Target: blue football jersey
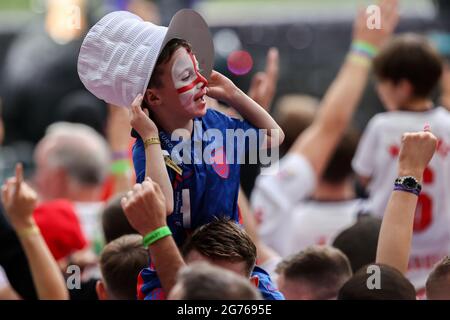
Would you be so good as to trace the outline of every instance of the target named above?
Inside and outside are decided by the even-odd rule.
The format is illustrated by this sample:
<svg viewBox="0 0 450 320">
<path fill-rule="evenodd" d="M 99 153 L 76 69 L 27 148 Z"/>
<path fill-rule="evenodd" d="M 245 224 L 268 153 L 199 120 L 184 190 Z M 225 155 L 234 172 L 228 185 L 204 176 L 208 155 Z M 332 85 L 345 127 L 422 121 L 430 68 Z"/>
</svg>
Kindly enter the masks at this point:
<svg viewBox="0 0 450 320">
<path fill-rule="evenodd" d="M 167 298 L 165 293 L 162 288 L 161 283 L 154 268 L 151 264 L 149 267 L 142 270 L 138 275 L 137 292 L 137 298 L 140 300 L 164 300 Z M 257 277 L 257 287 L 261 294 L 264 300 L 285 300 L 284 296 L 277 288 L 266 271 L 260 267 L 255 266 L 250 277 Z"/>
<path fill-rule="evenodd" d="M 239 223 L 239 216 L 237 203 L 240 179 L 240 166 L 239 161 L 251 147 L 256 146 L 256 153 L 260 140 L 258 130 L 247 121 L 232 118 L 215 110 L 208 109 L 204 117 L 194 119 L 193 131 L 190 140 L 174 139 L 163 131 L 159 132 L 161 147 L 166 158 L 168 157 L 177 164 L 177 169 L 167 165 L 168 174 L 172 184 L 174 195 L 174 212 L 166 218 L 168 225 L 178 246 L 182 245 L 187 235 L 197 228 L 214 220 L 215 217 L 226 217 Z M 133 160 L 138 184 L 145 179 L 145 152 L 143 140 L 138 138 L 133 147 Z"/>
</svg>

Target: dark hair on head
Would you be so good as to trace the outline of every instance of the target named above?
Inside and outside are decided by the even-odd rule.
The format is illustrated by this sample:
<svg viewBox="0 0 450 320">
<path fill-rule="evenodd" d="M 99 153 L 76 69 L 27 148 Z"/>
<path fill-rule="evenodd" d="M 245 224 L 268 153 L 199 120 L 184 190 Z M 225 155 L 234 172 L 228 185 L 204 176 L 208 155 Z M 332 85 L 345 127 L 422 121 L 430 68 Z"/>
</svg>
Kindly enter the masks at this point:
<svg viewBox="0 0 450 320">
<path fill-rule="evenodd" d="M 161 52 L 156 63 L 150 80 L 147 88 L 159 88 L 163 86 L 161 79 L 162 74 L 163 70 L 162 69 L 162 65 L 166 64 L 171 58 L 175 51 L 182 47 L 186 49 L 190 53 L 192 49 L 191 45 L 186 41 L 182 39 L 171 39 L 165 46 Z"/>
<path fill-rule="evenodd" d="M 276 272 L 284 277 L 285 281 L 297 282 L 306 287 L 310 287 L 312 292 L 315 296 L 315 299 L 330 299 L 335 298 L 340 288 L 352 275 L 350 264 L 346 256 L 340 250 L 327 246 L 311 246 L 302 251 L 283 260 L 276 268 Z"/>
<path fill-rule="evenodd" d="M 378 53 L 373 62 L 373 68 L 376 75 L 379 80 L 383 81 L 387 80 L 397 84 L 402 80 L 406 80 L 410 82 L 413 88 L 413 93 L 414 97 L 423 98 L 428 98 L 440 80 L 443 70 L 443 61 L 441 57 L 425 37 L 414 34 L 407 34 L 395 37 Z"/>
<path fill-rule="evenodd" d="M 186 266 L 180 271 L 177 278 L 177 282 L 181 287 L 181 300 L 262 300 L 262 296 L 256 287 L 252 285 L 249 280 L 231 271 L 203 262 L 197 262 Z"/>
<path fill-rule="evenodd" d="M 136 290 L 136 286 L 137 278 L 141 270 L 147 266 L 149 257 L 147 250 L 142 243 L 142 237 L 139 235 L 125 235 L 107 244 L 103 250 L 100 257 L 100 269 L 107 291 L 114 299 L 129 300 L 136 300 L 137 295 Z"/>
<path fill-rule="evenodd" d="M 108 243 L 124 235 L 131 234 L 139 234 L 129 223 L 125 215 L 120 202 L 122 197 L 126 195 L 123 193 L 117 195 L 108 201 L 103 211 L 102 216 L 102 224 L 105 242 Z"/>
<path fill-rule="evenodd" d="M 234 222 L 224 218 L 220 218 L 198 228 L 186 242 L 182 250 L 184 258 L 191 252 L 195 250 L 202 255 L 212 260 L 224 260 L 232 262 L 245 262 L 246 266 L 245 275 L 250 276 L 256 261 L 256 247 L 244 229 Z"/>
<path fill-rule="evenodd" d="M 383 264 L 373 264 L 362 268 L 347 281 L 340 290 L 338 296 L 338 300 L 416 300 L 416 292 L 414 287 L 411 283 L 401 272 L 394 268 Z M 374 286 L 369 288 L 369 284 Z"/>
<path fill-rule="evenodd" d="M 375 217 L 368 215 L 361 215 L 353 225 L 339 233 L 332 243 L 333 247 L 340 249 L 348 258 L 354 273 L 364 266 L 375 262 L 378 243 L 378 239 L 382 221 L 380 218 Z"/>
<path fill-rule="evenodd" d="M 359 141 L 359 135 L 357 131 L 353 129 L 348 129 L 342 138 L 327 166 L 321 178 L 328 183 L 337 184 L 342 182 L 353 174 L 353 170 L 351 164 L 354 155 Z"/>
<path fill-rule="evenodd" d="M 450 300 L 450 256 L 446 256 L 439 262 L 435 266 L 433 270 L 430 274 L 427 280 L 426 285 L 426 294 L 428 299 L 433 300 Z"/>
</svg>

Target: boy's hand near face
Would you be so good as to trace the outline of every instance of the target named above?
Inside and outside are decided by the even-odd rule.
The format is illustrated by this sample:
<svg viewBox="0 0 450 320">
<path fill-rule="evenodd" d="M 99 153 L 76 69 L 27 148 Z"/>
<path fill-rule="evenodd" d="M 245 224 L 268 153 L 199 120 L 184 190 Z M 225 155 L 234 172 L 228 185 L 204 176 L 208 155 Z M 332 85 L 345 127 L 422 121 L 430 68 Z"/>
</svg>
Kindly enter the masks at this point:
<svg viewBox="0 0 450 320">
<path fill-rule="evenodd" d="M 233 95 L 239 92 L 240 90 L 231 80 L 217 71 L 213 70 L 210 79 L 208 83 L 207 91 L 207 95 L 209 97 L 228 104 L 231 104 Z"/>
<path fill-rule="evenodd" d="M 141 106 L 143 99 L 143 95 L 138 95 L 133 102 L 130 109 L 130 123 L 132 127 L 136 130 L 142 139 L 145 139 L 159 135 L 158 134 L 158 130 L 155 124 L 149 116 L 149 113 L 147 109 L 142 109 Z"/>
<path fill-rule="evenodd" d="M 255 128 L 267 130 L 265 147 L 274 147 L 281 144 L 284 139 L 284 135 L 283 131 L 264 108 L 248 96 L 241 90 L 228 78 L 216 71 L 213 71 L 210 78 L 207 91 L 207 95 L 212 98 L 222 101 L 238 111 L 244 119 L 251 123 Z"/>
<path fill-rule="evenodd" d="M 147 109 L 142 110 L 141 106 L 143 99 L 143 95 L 138 95 L 133 102 L 130 111 L 130 123 L 140 136 L 144 144 L 146 163 L 146 167 L 145 176 L 150 178 L 157 183 L 158 183 L 164 193 L 166 204 L 166 214 L 169 215 L 173 212 L 173 191 L 166 167 L 161 147 L 159 141 L 159 134 L 157 126 L 151 119 Z M 148 145 L 146 141 L 150 139 L 154 139 L 152 143 Z"/>
</svg>

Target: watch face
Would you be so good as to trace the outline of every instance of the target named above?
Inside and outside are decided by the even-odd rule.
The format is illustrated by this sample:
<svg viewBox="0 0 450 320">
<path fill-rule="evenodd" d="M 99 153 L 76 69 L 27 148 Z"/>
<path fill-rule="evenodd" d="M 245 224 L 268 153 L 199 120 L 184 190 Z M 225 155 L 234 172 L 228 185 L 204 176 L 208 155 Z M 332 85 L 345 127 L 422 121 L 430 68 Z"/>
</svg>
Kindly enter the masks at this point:
<svg viewBox="0 0 450 320">
<path fill-rule="evenodd" d="M 416 187 L 417 186 L 417 182 L 415 181 L 416 180 L 410 177 L 408 177 L 404 179 L 403 185 L 408 188 L 412 189 Z"/>
</svg>

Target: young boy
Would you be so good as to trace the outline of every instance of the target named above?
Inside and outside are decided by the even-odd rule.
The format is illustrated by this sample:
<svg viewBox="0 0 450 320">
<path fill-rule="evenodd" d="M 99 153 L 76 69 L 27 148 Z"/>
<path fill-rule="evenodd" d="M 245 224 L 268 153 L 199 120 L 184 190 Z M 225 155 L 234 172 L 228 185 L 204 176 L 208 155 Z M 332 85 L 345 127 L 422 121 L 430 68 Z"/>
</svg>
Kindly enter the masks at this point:
<svg viewBox="0 0 450 320">
<path fill-rule="evenodd" d="M 378 81 L 377 89 L 380 97 L 389 112 L 378 114 L 369 123 L 364 133 L 353 161 L 353 168 L 367 186 L 370 194 L 368 210 L 378 216 L 382 216 L 392 190 L 392 183 L 397 177 L 397 162 L 403 132 L 420 131 L 427 122 L 439 140 L 438 150 L 423 174 L 422 190 L 419 196 L 415 217 L 413 243 L 409 266 L 408 276 L 418 290 L 423 288 L 428 274 L 435 263 L 448 253 L 450 242 L 450 205 L 446 194 L 450 187 L 450 162 L 447 156 L 450 149 L 450 114 L 442 107 L 434 107 L 430 96 L 438 83 L 442 72 L 442 63 L 441 58 L 425 39 L 417 35 L 407 34 L 395 38 L 379 52 L 374 61 L 374 71 Z"/>
<path fill-rule="evenodd" d="M 182 10 L 173 17 L 168 29 L 145 22 L 128 12 L 114 12 L 101 19 L 89 32 L 81 48 L 78 69 L 82 80 L 90 91 L 108 102 L 120 105 L 131 106 L 131 123 L 138 136 L 133 149 L 133 159 L 138 183 L 148 176 L 160 185 L 165 195 L 169 226 L 178 245 L 182 244 L 189 231 L 209 222 L 216 217 L 226 216 L 239 222 L 237 202 L 239 186 L 239 160 L 243 152 L 251 148 L 253 153 L 267 136 L 267 145 L 279 145 L 284 138 L 281 129 L 265 110 L 241 91 L 226 77 L 212 70 L 213 50 L 211 37 L 206 24 L 196 12 L 191 10 Z M 205 95 L 226 103 L 237 110 L 246 120 L 233 119 L 219 112 L 206 109 Z M 255 146 L 250 147 L 245 138 L 252 135 L 256 137 Z M 258 139 L 257 129 L 267 129 L 267 134 Z M 234 145 L 229 146 L 231 133 Z M 204 71 L 204 76 L 199 72 L 200 66 Z M 239 131 L 244 134 L 237 138 Z"/>
</svg>

